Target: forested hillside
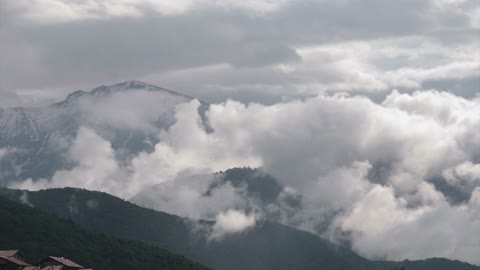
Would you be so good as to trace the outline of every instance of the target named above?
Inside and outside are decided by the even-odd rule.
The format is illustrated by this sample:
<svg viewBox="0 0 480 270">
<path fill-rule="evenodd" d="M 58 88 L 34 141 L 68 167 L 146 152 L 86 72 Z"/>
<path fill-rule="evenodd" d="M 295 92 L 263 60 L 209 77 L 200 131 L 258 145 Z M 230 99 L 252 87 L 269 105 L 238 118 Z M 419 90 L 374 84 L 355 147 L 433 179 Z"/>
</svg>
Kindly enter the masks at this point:
<svg viewBox="0 0 480 270">
<path fill-rule="evenodd" d="M 0 196 L 0 249 L 20 249 L 27 256 L 26 260 L 30 263 L 35 263 L 48 256 L 59 256 L 68 258 L 84 266 L 100 270 L 127 269 L 147 269 L 156 270 L 160 269 L 171 270 L 205 270 L 209 269 L 182 256 L 173 254 L 163 249 L 135 241 L 121 240 L 103 234 L 93 233 L 79 227 L 71 221 L 63 220 L 53 215 L 31 207 L 14 202 Z"/>
<path fill-rule="evenodd" d="M 245 232 L 231 235 L 217 241 L 209 241 L 205 235 L 212 223 L 208 221 L 195 221 L 141 207 L 105 193 L 68 188 L 31 192 L 5 189 L 1 189 L 0 193 L 18 201 L 22 201 L 40 209 L 70 220 L 83 227 L 94 231 L 116 237 L 145 242 L 189 257 L 214 269 L 231 270 L 297 269 L 394 270 L 403 267 L 407 270 L 478 270 L 480 267 L 457 261 L 442 259 L 431 259 L 420 261 L 388 262 L 384 261 L 371 261 L 359 256 L 353 252 L 312 234 L 271 222 L 264 222 Z"/>
</svg>

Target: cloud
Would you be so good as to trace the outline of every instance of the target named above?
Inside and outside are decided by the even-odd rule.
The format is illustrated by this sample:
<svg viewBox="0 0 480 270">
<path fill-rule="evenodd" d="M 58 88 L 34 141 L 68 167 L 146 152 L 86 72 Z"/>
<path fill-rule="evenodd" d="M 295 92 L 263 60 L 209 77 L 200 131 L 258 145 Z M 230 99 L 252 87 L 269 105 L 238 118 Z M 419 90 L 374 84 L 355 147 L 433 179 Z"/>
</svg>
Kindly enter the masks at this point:
<svg viewBox="0 0 480 270">
<path fill-rule="evenodd" d="M 184 216 L 216 220 L 216 236 L 243 230 L 256 222 L 251 210 L 266 216 L 276 215 L 283 223 L 320 234 L 334 241 L 343 242 L 346 236 L 356 251 L 371 258 L 405 259 L 439 256 L 479 263 L 474 254 L 478 254 L 480 248 L 470 236 L 478 233 L 480 219 L 476 208 L 478 203 L 477 166 L 480 155 L 480 138 L 476 132 L 480 124 L 480 98 L 467 99 L 450 93 L 429 90 L 407 94 L 394 91 L 382 102 L 376 103 L 364 97 L 341 94 L 320 96 L 270 105 L 244 104 L 233 101 L 211 105 L 206 113 L 206 121 L 212 130 L 207 132 L 198 112 L 200 103 L 195 100 L 177 105 L 174 116 L 175 123 L 159 133 L 160 140 L 151 151 L 132 156 L 127 161 L 119 162 L 109 142 L 92 128 L 82 127 L 69 150 L 69 157 L 77 164 L 74 168 L 57 172 L 52 179 L 35 182 L 28 180 L 11 187 L 35 189 L 48 187 L 73 186 L 105 191 L 127 198 L 137 194 L 135 201 Z M 209 188 L 215 180 L 210 173 L 242 166 L 259 167 L 277 178 L 285 187 L 274 204 L 264 207 L 244 195 L 244 189 L 225 184 L 209 192 Z M 448 195 L 434 188 L 438 177 L 447 179 L 446 183 L 467 193 L 467 201 L 454 205 L 449 204 Z M 301 203 L 295 208 L 284 202 L 296 197 Z M 188 176 L 203 174 L 197 181 Z M 159 191 L 149 197 L 148 189 Z"/>
<path fill-rule="evenodd" d="M 152 187 L 145 185 L 143 190 L 134 196 L 130 201 L 146 207 L 168 212 L 176 215 L 198 219 L 214 220 L 219 213 L 224 212 L 230 209 L 245 209 L 248 205 L 247 199 L 242 194 L 244 191 L 240 188 L 235 188 L 229 183 L 223 184 L 212 189 L 211 188 L 218 181 L 217 177 L 210 174 L 198 175 L 190 176 L 181 176 L 171 181 L 156 185 Z"/>
<path fill-rule="evenodd" d="M 119 1 L 105 0 L 83 1 L 41 0 L 32 1 L 9 1 L 4 4 L 9 13 L 14 13 L 25 21 L 34 23 L 53 24 L 84 20 L 103 20 L 118 17 L 131 17 L 135 18 L 142 17 L 152 11 L 164 15 L 178 15 L 203 6 L 207 6 L 229 10 L 230 9 L 239 9 L 251 12 L 260 13 L 274 11 L 288 1 L 271 1 L 267 0 L 245 1 L 240 2 L 236 1 L 205 1 L 181 0 L 173 2 L 168 0 L 123 0 Z"/>
<path fill-rule="evenodd" d="M 222 171 L 237 166 L 249 166 L 256 167 L 261 165 L 261 161 L 253 155 L 254 148 L 245 145 L 240 141 L 235 144 L 234 138 L 241 138 L 242 133 L 231 130 L 225 130 L 226 134 L 209 134 L 202 125 L 200 117 L 197 112 L 200 104 L 196 99 L 188 103 L 178 105 L 175 116 L 177 122 L 160 136 L 160 143 L 156 144 L 153 152 L 149 153 L 142 153 L 131 160 L 132 168 L 134 172 L 132 176 L 133 181 L 140 181 L 152 183 L 158 183 L 173 180 L 179 174 L 189 174 Z"/>
<path fill-rule="evenodd" d="M 387 93 L 393 88 L 400 88 L 406 91 L 425 89 L 425 85 L 437 82 L 436 89 L 449 90 L 471 96 L 477 91 L 479 59 L 476 49 L 479 45 L 475 5 L 468 1 L 451 3 L 434 1 L 392 1 L 387 5 L 372 1 L 261 1 L 168 1 L 130 0 L 114 1 L 106 0 L 84 1 L 39 0 L 35 1 L 3 1 L 2 17 L 4 21 L 0 33 L 3 42 L 0 47 L 5 60 L 0 77 L 0 94 L 13 97 L 20 92 L 45 92 L 26 100 L 10 98 L 5 107 L 59 98 L 58 92 L 131 78 L 147 79 L 151 82 L 170 88 L 188 91 L 192 96 L 216 102 L 235 97 L 249 101 L 280 101 L 282 97 L 309 96 L 329 91 L 378 92 Z M 476 83 L 466 91 L 457 85 L 471 79 Z"/>
<path fill-rule="evenodd" d="M 218 214 L 215 220 L 215 224 L 213 225 L 213 229 L 209 239 L 216 240 L 220 239 L 226 235 L 241 232 L 251 227 L 255 226 L 256 222 L 255 214 L 245 214 L 244 212 L 230 209 L 225 212 L 222 212 Z"/>
<path fill-rule="evenodd" d="M 251 154 L 252 150 L 242 145 L 236 146 L 225 140 L 229 138 L 210 136 L 204 128 L 198 113 L 199 101 L 195 100 L 178 105 L 175 115 L 175 124 L 160 133 L 160 142 L 154 146 L 154 152 L 142 152 L 133 157 L 129 157 L 127 166 L 123 166 L 117 158 L 117 154 L 109 141 L 100 136 L 99 132 L 105 133 L 105 127 L 80 127 L 73 142 L 68 151 L 68 158 L 76 164 L 73 169 L 56 171 L 51 179 L 43 179 L 36 181 L 30 179 L 20 182 L 13 182 L 9 187 L 33 190 L 56 187 L 79 187 L 108 192 L 126 198 L 130 198 L 145 188 L 159 183 L 171 181 L 182 175 L 187 175 L 199 173 L 211 173 L 237 166 L 248 166 L 257 167 L 261 165 L 260 161 Z M 140 109 L 130 111 L 130 113 L 137 113 L 136 117 L 141 116 L 144 110 Z M 119 122 L 122 127 L 131 128 L 127 122 Z M 132 128 L 142 129 L 143 125 L 136 125 Z M 113 105 L 122 106 L 113 99 Z M 108 124 L 114 125 L 118 122 L 112 121 Z M 101 109 L 108 112 L 108 106 Z M 103 120 L 101 116 L 96 120 Z M 108 113 L 104 117 L 110 117 Z"/>
<path fill-rule="evenodd" d="M 21 196 L 19 198 L 21 203 L 25 204 L 29 206 L 33 207 L 33 204 L 29 201 L 28 194 L 26 191 L 23 191 Z"/>
<path fill-rule="evenodd" d="M 363 162 L 354 162 L 350 166 L 346 166 L 334 169 L 326 174 L 321 176 L 306 187 L 303 192 L 304 200 L 309 202 L 313 202 L 317 205 L 310 206 L 313 208 L 325 208 L 335 210 L 344 209 L 349 207 L 365 195 L 365 193 L 372 188 L 371 184 L 368 180 L 368 173 L 371 168 L 371 166 L 367 160 Z"/>
<path fill-rule="evenodd" d="M 122 196 L 126 195 L 122 191 L 127 183 L 125 177 L 125 173 L 124 169 L 120 168 L 115 158 L 115 153 L 110 143 L 101 137 L 92 129 L 85 127 L 81 127 L 78 131 L 78 133 L 69 150 L 68 157 L 77 165 L 69 170 L 60 170 L 56 172 L 51 179 L 41 179 L 37 181 L 30 179 L 20 182 L 14 182 L 10 184 L 10 188 L 37 190 L 56 187 L 75 187 L 108 192 Z"/>
<path fill-rule="evenodd" d="M 10 147 L 0 147 L 0 164 L 11 164 L 12 155 L 16 155 L 14 154 L 17 153 L 22 152 L 19 149 Z M 0 178 L 4 178 L 3 179 L 10 177 L 10 172 L 6 171 L 1 171 L 0 174 Z M 21 168 L 18 168 L 18 167 L 14 169 L 15 171 L 16 174 L 17 170 L 21 170 Z M 5 185 L 5 183 L 1 183 L 4 185 Z"/>
<path fill-rule="evenodd" d="M 373 258 L 382 259 L 420 259 L 433 256 L 454 258 L 478 264 L 479 262 L 475 255 L 478 251 L 477 239 L 471 236 L 478 235 L 480 228 L 480 222 L 476 202 L 479 189 L 474 192 L 470 201 L 463 205 L 457 206 L 450 206 L 441 194 L 437 194 L 437 199 L 430 205 L 426 205 L 415 208 L 408 207 L 406 201 L 401 198 L 396 198 L 392 189 L 388 187 L 376 186 L 357 203 L 353 206 L 351 211 L 340 219 L 340 225 L 343 229 L 352 232 L 353 248 L 362 255 Z M 424 183 L 424 187 L 435 193 L 434 188 Z"/>
<path fill-rule="evenodd" d="M 455 248 L 463 236 L 454 236 L 463 223 L 473 235 L 477 230 L 478 219 L 470 203 L 454 206 L 450 205 L 443 194 L 436 190 L 431 182 L 435 177 L 442 176 L 444 170 L 463 162 L 468 162 L 478 157 L 478 138 L 469 135 L 480 123 L 478 99 L 466 99 L 452 94 L 433 91 L 422 91 L 411 94 L 391 93 L 381 105 L 362 97 L 337 96 L 321 96 L 303 101 L 296 101 L 268 106 L 253 104 L 246 105 L 231 101 L 211 106 L 207 114 L 209 122 L 214 131 L 210 133 L 204 133 L 199 125 L 185 125 L 196 118 L 187 112 L 172 128 L 169 134 L 178 134 L 173 137 L 163 137 L 171 144 L 161 143 L 162 147 L 175 150 L 178 157 L 193 157 L 197 154 L 207 157 L 197 166 L 210 169 L 219 168 L 214 159 L 208 160 L 218 152 L 222 153 L 228 149 L 229 154 L 251 156 L 261 160 L 263 169 L 303 195 L 302 208 L 293 218 L 292 223 L 303 229 L 314 231 L 316 226 L 332 218 L 338 221 L 330 224 L 330 230 L 353 231 L 352 246 L 360 253 L 372 258 L 401 259 L 415 257 L 443 256 L 477 262 L 471 255 L 480 248 L 474 244 L 463 249 Z M 408 244 L 407 239 L 413 240 L 416 234 L 425 234 L 421 245 Z M 366 215 L 375 225 L 356 228 Z M 447 219 L 458 217 L 460 222 L 454 226 L 443 226 Z M 372 170 L 382 171 L 375 180 L 370 178 Z M 428 247 L 438 245 L 438 241 L 447 246 L 441 249 Z M 395 242 L 391 235 L 406 240 L 399 243 Z M 331 240 L 337 240 L 338 234 L 330 234 Z M 432 232 L 428 231 L 432 222 L 436 224 Z M 190 102 L 190 111 L 194 112 L 195 104 Z M 381 217 L 391 214 L 395 216 L 389 219 Z M 476 199 L 475 191 L 470 196 Z M 186 138 L 179 134 L 190 134 Z M 440 232 L 446 233 L 439 239 Z M 417 249 L 422 251 L 414 255 Z M 209 146 L 203 149 L 202 144 Z"/>
<path fill-rule="evenodd" d="M 172 109 L 176 104 L 183 103 L 190 99 L 186 97 L 173 95 L 162 91 L 152 91 L 140 89 L 130 89 L 130 91 L 119 91 L 112 95 L 102 96 L 84 96 L 80 98 L 73 109 L 78 111 L 78 113 L 87 125 L 107 127 L 116 130 L 134 130 L 143 132 L 148 134 L 159 133 L 158 123 L 162 121 L 167 128 L 174 121 Z"/>
<path fill-rule="evenodd" d="M 470 194 L 476 187 L 480 186 L 480 164 L 475 164 L 469 161 L 467 161 L 458 165 L 445 170 L 444 169 L 443 175 L 449 184 L 457 187 L 465 192 Z"/>
<path fill-rule="evenodd" d="M 7 155 L 8 151 L 8 150 L 4 148 L 0 148 L 0 159 L 1 159 Z"/>
<path fill-rule="evenodd" d="M 444 91 L 448 91 L 469 97 L 475 96 L 478 91 L 478 70 L 480 66 L 479 58 L 475 57 L 478 46 L 471 43 L 453 44 L 443 44 L 430 37 L 409 36 L 397 38 L 384 38 L 372 40 L 350 41 L 321 44 L 295 50 L 303 60 L 289 63 L 280 63 L 265 67 L 253 67 L 238 69 L 227 64 L 216 64 L 193 68 L 151 74 L 144 79 L 160 84 L 184 90 L 191 95 L 218 102 L 222 101 L 230 96 L 237 100 L 252 102 L 274 103 L 296 96 L 312 96 L 320 93 L 347 92 L 381 96 L 380 101 L 393 89 L 397 88 L 402 92 L 412 92 L 428 85 Z M 204 85 L 202 91 L 198 92 L 198 84 Z M 184 80 L 185 76 L 191 78 L 194 83 Z"/>
</svg>

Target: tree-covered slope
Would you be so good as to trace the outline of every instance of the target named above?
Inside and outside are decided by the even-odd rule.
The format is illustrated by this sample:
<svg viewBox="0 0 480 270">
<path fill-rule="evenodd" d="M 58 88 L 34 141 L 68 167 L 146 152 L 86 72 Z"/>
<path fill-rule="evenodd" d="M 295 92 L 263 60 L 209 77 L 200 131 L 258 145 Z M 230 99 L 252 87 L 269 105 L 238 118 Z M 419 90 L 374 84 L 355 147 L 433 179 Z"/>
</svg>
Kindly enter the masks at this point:
<svg viewBox="0 0 480 270">
<path fill-rule="evenodd" d="M 205 232 L 211 227 L 211 221 L 196 222 L 168 214 L 140 207 L 105 193 L 67 188 L 65 189 L 55 189 L 32 192 L 4 189 L 0 191 L 7 196 L 68 219 L 88 229 L 126 239 L 143 241 L 187 256 L 214 269 L 231 270 L 264 270 L 273 269 L 277 270 L 298 269 L 306 270 L 310 269 L 381 270 L 392 270 L 403 267 L 408 270 L 428 270 L 433 269 L 472 270 L 480 268 L 464 263 L 443 259 L 432 259 L 421 261 L 389 262 L 374 262 L 361 257 L 349 250 L 336 245 L 315 235 L 271 222 L 264 222 L 245 232 L 228 236 L 220 240 L 212 241 L 205 236 Z"/>
<path fill-rule="evenodd" d="M 182 256 L 173 254 L 163 249 L 135 241 L 119 240 L 106 235 L 89 232 L 79 227 L 70 221 L 63 220 L 53 215 L 31 207 L 17 203 L 0 196 L 0 249 L 20 249 L 27 257 L 27 262 L 34 263 L 50 255 L 66 257 L 84 266 L 100 270 L 117 269 L 176 269 L 181 270 L 208 269 Z"/>
</svg>

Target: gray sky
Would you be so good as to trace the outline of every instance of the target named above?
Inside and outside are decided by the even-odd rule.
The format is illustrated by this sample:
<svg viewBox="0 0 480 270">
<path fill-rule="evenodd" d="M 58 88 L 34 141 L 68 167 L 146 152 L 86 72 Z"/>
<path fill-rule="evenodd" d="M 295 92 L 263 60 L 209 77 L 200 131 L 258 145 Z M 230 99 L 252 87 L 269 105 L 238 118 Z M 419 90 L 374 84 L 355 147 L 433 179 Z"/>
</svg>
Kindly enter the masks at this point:
<svg viewBox="0 0 480 270">
<path fill-rule="evenodd" d="M 1 59 L 0 86 L 0 107 L 39 104 L 62 99 L 67 92 L 130 79 L 136 79 L 179 91 L 214 103 L 228 98 L 269 103 L 294 97 L 315 95 L 321 93 L 343 91 L 382 97 L 393 89 L 408 91 L 427 89 L 449 90 L 459 95 L 471 97 L 480 92 L 480 4 L 474 0 L 395 0 L 383 1 L 363 0 L 320 1 L 298 0 L 197 1 L 189 0 L 92 0 L 88 1 L 36 0 L 8 0 L 0 2 L 0 45 Z"/>
</svg>

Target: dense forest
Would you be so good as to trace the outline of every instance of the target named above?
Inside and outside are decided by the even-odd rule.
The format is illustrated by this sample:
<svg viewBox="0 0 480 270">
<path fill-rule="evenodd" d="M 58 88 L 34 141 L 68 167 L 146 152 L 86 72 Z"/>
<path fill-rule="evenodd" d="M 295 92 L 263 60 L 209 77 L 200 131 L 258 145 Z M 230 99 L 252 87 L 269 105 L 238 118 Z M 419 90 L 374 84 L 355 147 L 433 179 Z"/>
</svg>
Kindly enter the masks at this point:
<svg viewBox="0 0 480 270">
<path fill-rule="evenodd" d="M 77 226 L 71 221 L 61 219 L 53 215 L 9 200 L 0 195 L 0 249 L 20 249 L 27 256 L 26 261 L 33 264 L 48 256 L 59 256 L 68 258 L 86 267 L 102 270 L 125 269 L 123 270 L 135 269 L 206 270 L 209 269 L 180 255 L 175 255 L 163 249 L 135 241 L 119 240 L 107 235 L 89 232 Z"/>
</svg>

